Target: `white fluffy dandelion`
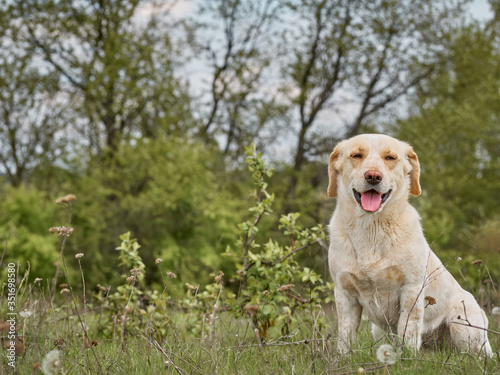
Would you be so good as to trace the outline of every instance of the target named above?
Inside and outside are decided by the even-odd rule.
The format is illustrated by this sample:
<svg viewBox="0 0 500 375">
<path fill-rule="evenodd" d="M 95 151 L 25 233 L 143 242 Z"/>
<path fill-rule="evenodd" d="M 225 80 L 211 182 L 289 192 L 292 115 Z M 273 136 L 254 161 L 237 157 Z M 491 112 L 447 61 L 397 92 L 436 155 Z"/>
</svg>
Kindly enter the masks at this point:
<svg viewBox="0 0 500 375">
<path fill-rule="evenodd" d="M 379 361 L 380 362 L 387 365 L 393 365 L 396 361 L 396 353 L 394 349 L 391 345 L 385 344 L 379 347 L 376 354 Z"/>
<path fill-rule="evenodd" d="M 43 358 L 42 362 L 41 367 L 42 370 L 45 375 L 51 375 L 58 374 L 60 369 L 61 369 L 62 364 L 61 353 L 58 349 L 55 349 L 47 353 L 47 355 Z"/>
<path fill-rule="evenodd" d="M 19 312 L 19 315 L 24 318 L 29 318 L 33 313 L 33 312 L 27 309 L 22 310 L 24 311 Z"/>
</svg>

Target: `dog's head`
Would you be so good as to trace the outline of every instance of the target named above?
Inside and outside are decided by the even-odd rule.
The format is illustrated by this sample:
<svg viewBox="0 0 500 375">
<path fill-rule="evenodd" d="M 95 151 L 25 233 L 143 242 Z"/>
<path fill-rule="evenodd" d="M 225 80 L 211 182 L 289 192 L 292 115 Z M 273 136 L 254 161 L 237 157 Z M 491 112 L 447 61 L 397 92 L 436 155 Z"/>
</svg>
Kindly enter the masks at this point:
<svg viewBox="0 0 500 375">
<path fill-rule="evenodd" d="M 343 141 L 338 144 L 330 156 L 329 165 L 329 181 L 328 193 L 330 197 L 342 196 L 346 199 L 350 199 L 358 204 L 360 208 L 367 212 L 374 212 L 381 211 L 385 205 L 389 205 L 391 201 L 397 201 L 401 199 L 407 199 L 408 193 L 418 196 L 421 192 L 419 181 L 419 173 L 420 169 L 417 155 L 410 146 L 406 143 L 385 135 L 369 134 L 364 134 Z"/>
</svg>

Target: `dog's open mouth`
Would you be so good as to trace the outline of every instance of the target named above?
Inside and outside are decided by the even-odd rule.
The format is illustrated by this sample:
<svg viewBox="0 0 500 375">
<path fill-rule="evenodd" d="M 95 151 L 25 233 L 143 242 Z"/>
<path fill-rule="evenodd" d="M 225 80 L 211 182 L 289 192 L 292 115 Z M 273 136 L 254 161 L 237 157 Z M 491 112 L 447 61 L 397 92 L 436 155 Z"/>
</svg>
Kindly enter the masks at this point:
<svg viewBox="0 0 500 375">
<path fill-rule="evenodd" d="M 386 193 L 382 194 L 372 189 L 367 191 L 363 193 L 358 192 L 357 190 L 353 189 L 355 199 L 361 207 L 364 210 L 368 212 L 374 212 L 378 210 L 381 206 L 388 198 L 392 190 L 390 190 Z"/>
</svg>

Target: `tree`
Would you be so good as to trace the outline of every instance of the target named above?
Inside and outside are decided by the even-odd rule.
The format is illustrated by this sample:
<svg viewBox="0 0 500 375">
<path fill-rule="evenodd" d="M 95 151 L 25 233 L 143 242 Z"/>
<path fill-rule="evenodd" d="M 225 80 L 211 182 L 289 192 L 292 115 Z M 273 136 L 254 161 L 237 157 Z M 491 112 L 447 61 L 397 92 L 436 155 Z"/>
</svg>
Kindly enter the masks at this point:
<svg viewBox="0 0 500 375">
<path fill-rule="evenodd" d="M 430 1 L 402 1 L 298 0 L 288 2 L 293 17 L 301 18 L 287 32 L 284 44 L 292 46 L 292 59 L 286 70 L 290 103 L 298 113 L 298 138 L 293 167 L 294 171 L 289 186 L 289 194 L 294 194 L 299 172 L 309 156 L 321 154 L 331 150 L 332 144 L 331 139 L 340 139 L 358 134 L 366 123 L 367 119 L 405 95 L 431 73 L 445 52 L 441 46 L 442 40 L 448 36 L 450 22 L 462 15 L 462 1 L 449 1 L 437 3 Z M 319 115 L 327 111 L 345 116 L 344 123 L 329 127 L 337 130 L 329 130 L 330 139 L 325 145 L 325 134 L 318 136 L 313 133 L 314 125 L 318 123 Z"/>
<path fill-rule="evenodd" d="M 410 142 L 414 147 L 421 161 L 423 197 L 415 201 L 422 213 L 429 240 L 437 240 L 438 245 L 446 248 L 467 249 L 470 244 L 463 241 L 463 234 L 466 229 L 482 223 L 498 214 L 499 205 L 497 195 L 500 188 L 500 127 L 498 123 L 500 116 L 500 105 L 498 99 L 500 88 L 500 61 L 498 31 L 491 22 L 484 26 L 473 24 L 466 26 L 452 38 L 449 48 L 449 60 L 421 89 L 412 104 L 413 110 L 408 118 L 395 124 L 392 130 L 397 136 Z"/>
<path fill-rule="evenodd" d="M 272 60 L 272 32 L 283 4 L 280 0 L 262 0 L 252 1 L 230 0 L 217 0 L 201 3 L 200 12 L 202 19 L 210 16 L 210 22 L 200 22 L 197 27 L 199 42 L 207 55 L 210 66 L 210 86 L 205 105 L 207 109 L 206 113 L 202 113 L 203 120 L 199 132 L 206 141 L 220 139 L 224 153 L 234 160 L 242 157 L 245 146 L 256 140 L 271 140 L 277 132 L 269 125 L 283 117 L 284 109 L 273 96 L 266 95 L 263 82 Z"/>
<path fill-rule="evenodd" d="M 35 61 L 31 55 L 31 51 L 26 45 L 15 48 L 19 30 L 14 23 L 9 22 L 5 9 L 1 9 L 0 30 L 0 163 L 13 186 L 18 186 L 27 178 L 27 174 L 38 164 L 44 160 L 51 163 L 63 152 L 63 147 L 60 137 L 65 125 L 65 117 L 63 108 L 58 104 L 57 91 L 57 78 L 52 74 L 43 74 L 34 67 Z"/>
<path fill-rule="evenodd" d="M 138 0 L 82 2 L 71 0 L 51 1 L 31 0 L 22 2 L 15 2 L 9 9 L 11 17 L 21 25 L 22 41 L 29 44 L 43 64 L 36 67 L 41 71 L 59 75 L 59 91 L 66 94 L 68 106 L 74 110 L 77 117 L 74 127 L 86 140 L 92 150 L 101 152 L 104 146 L 115 151 L 120 141 L 139 134 L 155 138 L 159 132 L 168 134 L 186 132 L 193 124 L 190 116 L 189 99 L 180 80 L 174 76 L 174 48 L 159 19 L 154 13 L 145 20 L 139 19 L 138 12 L 143 2 Z"/>
</svg>

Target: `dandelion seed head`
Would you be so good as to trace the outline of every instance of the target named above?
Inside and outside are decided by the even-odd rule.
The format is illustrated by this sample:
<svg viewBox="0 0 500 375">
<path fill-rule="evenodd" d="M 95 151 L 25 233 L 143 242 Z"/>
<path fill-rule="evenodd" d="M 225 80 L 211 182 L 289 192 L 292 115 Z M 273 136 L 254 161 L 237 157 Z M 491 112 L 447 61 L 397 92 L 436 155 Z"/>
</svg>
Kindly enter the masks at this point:
<svg viewBox="0 0 500 375">
<path fill-rule="evenodd" d="M 396 361 L 396 353 L 394 349 L 391 345 L 385 344 L 379 347 L 376 354 L 378 359 L 381 363 L 389 365 L 393 365 Z"/>
<path fill-rule="evenodd" d="M 33 313 L 34 312 L 27 309 L 22 310 L 24 311 L 19 312 L 19 315 L 24 318 L 29 318 Z"/>
<path fill-rule="evenodd" d="M 48 352 L 46 356 L 42 359 L 41 368 L 43 373 L 47 375 L 51 375 L 58 374 L 62 364 L 61 357 L 61 352 L 57 349 L 55 349 L 49 352 Z"/>
</svg>

